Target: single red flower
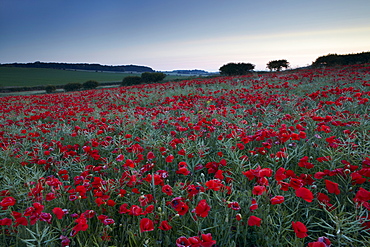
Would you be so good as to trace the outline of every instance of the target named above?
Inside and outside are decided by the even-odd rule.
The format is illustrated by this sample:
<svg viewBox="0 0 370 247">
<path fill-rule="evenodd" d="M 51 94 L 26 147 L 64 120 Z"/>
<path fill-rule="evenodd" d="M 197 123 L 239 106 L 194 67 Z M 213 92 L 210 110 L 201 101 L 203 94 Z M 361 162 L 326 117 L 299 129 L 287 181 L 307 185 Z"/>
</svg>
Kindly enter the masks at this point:
<svg viewBox="0 0 370 247">
<path fill-rule="evenodd" d="M 207 187 L 207 189 L 211 189 L 215 191 L 219 191 L 222 187 L 223 186 L 221 180 L 217 179 L 212 179 L 214 180 L 210 180 L 205 183 L 205 184 Z"/>
<path fill-rule="evenodd" d="M 329 180 L 325 180 L 326 187 L 329 193 L 336 194 L 336 195 L 340 194 L 340 191 L 337 183 L 333 182 Z"/>
<path fill-rule="evenodd" d="M 210 247 L 216 244 L 216 241 L 212 239 L 212 235 L 209 233 L 207 234 L 201 234 L 202 241 L 201 246 L 204 247 Z"/>
<path fill-rule="evenodd" d="M 165 185 L 163 186 L 162 187 L 162 192 L 168 195 L 168 196 L 172 196 L 173 194 L 172 187 L 169 185 Z"/>
<path fill-rule="evenodd" d="M 354 199 L 352 199 L 356 202 L 362 203 L 366 202 L 370 200 L 370 191 L 368 191 L 365 189 L 361 187 L 360 188 L 357 192 Z"/>
<path fill-rule="evenodd" d="M 301 222 L 297 221 L 298 222 L 292 222 L 292 227 L 295 233 L 298 238 L 304 238 L 308 236 L 307 233 L 308 230 L 307 229 L 305 225 Z"/>
<path fill-rule="evenodd" d="M 12 223 L 12 219 L 8 218 L 3 218 L 5 219 L 1 219 L 0 222 L 0 226 L 6 226 L 4 225 L 10 226 Z"/>
<path fill-rule="evenodd" d="M 280 204 L 284 202 L 285 198 L 282 196 L 276 196 L 272 198 L 271 197 L 270 201 L 272 205 Z"/>
<path fill-rule="evenodd" d="M 148 218 L 144 218 L 140 220 L 140 232 L 152 231 L 154 230 L 154 226 L 153 221 Z"/>
<path fill-rule="evenodd" d="M 16 201 L 16 199 L 12 197 L 7 197 L 3 198 L 0 202 L 0 206 L 2 207 L 2 210 L 4 210 L 8 209 L 8 207 L 15 205 Z"/>
<path fill-rule="evenodd" d="M 176 246 L 179 247 L 186 247 L 190 246 L 190 244 L 189 240 L 185 237 L 181 236 L 183 237 L 181 237 L 176 240 Z"/>
<path fill-rule="evenodd" d="M 165 220 L 161 222 L 159 227 L 158 228 L 164 231 L 168 231 L 169 230 L 173 228 L 171 227 L 173 226 L 169 225 L 168 221 Z"/>
<path fill-rule="evenodd" d="M 299 188 L 295 191 L 296 196 L 301 198 L 308 202 L 312 202 L 313 196 L 312 192 L 308 189 L 303 187 Z"/>
<path fill-rule="evenodd" d="M 256 200 L 257 199 L 252 198 L 251 203 L 251 207 L 250 205 L 249 209 L 251 212 L 257 209 L 258 209 L 258 204 Z"/>
<path fill-rule="evenodd" d="M 247 222 L 249 226 L 260 226 L 262 219 L 252 215 L 252 216 L 249 217 L 248 222 Z"/>
<path fill-rule="evenodd" d="M 52 212 L 56 215 L 57 219 L 62 219 L 65 213 L 62 208 L 56 207 L 54 208 L 53 208 Z"/>
<path fill-rule="evenodd" d="M 204 198 L 202 201 L 201 199 L 195 209 L 195 211 L 196 215 L 204 218 L 207 217 L 209 212 L 211 208 L 207 203 L 207 202 Z"/>
<path fill-rule="evenodd" d="M 266 187 L 264 186 L 254 186 L 253 191 L 252 189 L 252 194 L 255 195 L 261 195 L 266 191 Z"/>
</svg>

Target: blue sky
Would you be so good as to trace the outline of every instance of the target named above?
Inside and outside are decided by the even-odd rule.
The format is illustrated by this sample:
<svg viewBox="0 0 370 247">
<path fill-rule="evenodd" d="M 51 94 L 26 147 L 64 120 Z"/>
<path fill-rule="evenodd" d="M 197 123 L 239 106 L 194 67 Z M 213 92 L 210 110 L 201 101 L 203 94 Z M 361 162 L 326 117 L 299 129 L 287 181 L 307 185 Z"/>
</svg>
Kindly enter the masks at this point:
<svg viewBox="0 0 370 247">
<path fill-rule="evenodd" d="M 256 70 L 264 70 L 269 61 L 277 59 L 287 59 L 293 68 L 310 64 L 319 56 L 331 53 L 343 54 L 370 51 L 370 0 L 254 0 L 189 0 L 185 1 L 171 0 L 154 1 L 144 0 L 127 1 L 108 0 L 0 0 L 0 63 L 25 62 L 41 61 L 46 62 L 95 63 L 115 65 L 137 64 L 151 67 L 155 70 L 200 69 L 217 72 L 220 66 L 229 62 L 249 62 L 256 65 Z"/>
</svg>

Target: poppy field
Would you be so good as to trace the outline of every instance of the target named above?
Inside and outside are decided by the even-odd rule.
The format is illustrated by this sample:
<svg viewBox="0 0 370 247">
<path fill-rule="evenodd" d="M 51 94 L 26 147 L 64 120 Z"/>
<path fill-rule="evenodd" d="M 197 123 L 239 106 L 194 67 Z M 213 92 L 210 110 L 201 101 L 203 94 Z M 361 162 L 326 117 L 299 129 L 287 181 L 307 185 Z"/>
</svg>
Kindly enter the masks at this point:
<svg viewBox="0 0 370 247">
<path fill-rule="evenodd" d="M 370 246 L 370 65 L 357 65 L 332 68 L 308 69 L 230 77 L 221 77 L 65 93 L 30 96 L 0 97 L 0 242 L 4 246 L 161 246 L 197 247 L 224 246 L 290 246 L 299 247 Z"/>
</svg>

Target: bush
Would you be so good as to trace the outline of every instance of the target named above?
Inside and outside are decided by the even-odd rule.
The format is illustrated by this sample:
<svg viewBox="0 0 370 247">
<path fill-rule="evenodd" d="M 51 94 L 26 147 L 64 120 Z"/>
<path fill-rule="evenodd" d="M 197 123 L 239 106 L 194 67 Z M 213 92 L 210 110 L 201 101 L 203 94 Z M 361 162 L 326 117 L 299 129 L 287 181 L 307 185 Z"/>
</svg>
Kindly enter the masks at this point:
<svg viewBox="0 0 370 247">
<path fill-rule="evenodd" d="M 227 64 L 222 66 L 219 70 L 221 75 L 233 76 L 234 75 L 244 75 L 250 72 L 255 68 L 255 65 L 254 65 L 250 63 L 229 63 Z"/>
<path fill-rule="evenodd" d="M 68 92 L 69 91 L 74 91 L 78 90 L 83 86 L 79 83 L 69 83 L 64 86 L 64 90 Z"/>
<path fill-rule="evenodd" d="M 141 76 L 141 80 L 145 83 L 150 83 L 162 81 L 166 76 L 164 73 L 158 72 L 151 73 L 149 72 L 143 72 Z"/>
<path fill-rule="evenodd" d="M 137 76 L 128 76 L 124 78 L 123 79 L 121 83 L 122 86 L 128 86 L 140 84 L 142 82 L 141 77 Z"/>
<path fill-rule="evenodd" d="M 56 86 L 52 85 L 47 85 L 45 88 L 46 93 L 52 93 L 56 91 Z"/>
<path fill-rule="evenodd" d="M 98 82 L 94 80 L 91 80 L 84 82 L 82 85 L 83 88 L 88 89 L 94 89 L 99 86 L 99 82 Z"/>
</svg>

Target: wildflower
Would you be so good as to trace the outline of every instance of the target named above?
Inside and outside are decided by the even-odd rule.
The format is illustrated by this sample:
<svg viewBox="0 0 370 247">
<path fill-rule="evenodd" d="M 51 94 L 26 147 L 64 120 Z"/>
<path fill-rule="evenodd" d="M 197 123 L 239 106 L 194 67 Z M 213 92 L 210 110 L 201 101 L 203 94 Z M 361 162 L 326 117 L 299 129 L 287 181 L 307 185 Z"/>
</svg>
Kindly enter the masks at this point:
<svg viewBox="0 0 370 247">
<path fill-rule="evenodd" d="M 312 192 L 308 189 L 303 187 L 299 188 L 295 191 L 296 196 L 301 198 L 308 202 L 312 202 L 313 196 Z"/>
<path fill-rule="evenodd" d="M 340 194 L 340 191 L 337 183 L 333 182 L 329 180 L 325 180 L 326 187 L 329 193 L 332 193 L 337 195 Z"/>
<path fill-rule="evenodd" d="M 205 218 L 203 217 L 207 217 L 209 212 L 211 208 L 207 203 L 208 202 L 204 199 L 202 200 L 200 200 L 197 206 L 194 211 L 195 211 L 196 215 Z"/>
<path fill-rule="evenodd" d="M 292 222 L 292 227 L 295 233 L 298 238 L 304 238 L 308 236 L 307 233 L 308 230 L 307 229 L 305 225 L 301 222 L 297 221 L 298 222 Z"/>
<path fill-rule="evenodd" d="M 65 213 L 62 208 L 56 207 L 54 208 L 53 208 L 52 212 L 56 215 L 57 219 L 62 219 Z"/>
<path fill-rule="evenodd" d="M 255 195 L 261 195 L 266 191 L 266 187 L 264 186 L 254 186 L 253 191 L 252 189 L 252 194 Z"/>
<path fill-rule="evenodd" d="M 284 202 L 285 198 L 282 196 L 276 196 L 272 198 L 271 197 L 270 201 L 272 205 L 280 204 Z"/>
<path fill-rule="evenodd" d="M 148 218 L 144 218 L 140 220 L 140 232 L 152 231 L 154 230 L 154 226 L 153 221 Z"/>
<path fill-rule="evenodd" d="M 8 207 L 15 205 L 16 201 L 16 199 L 12 197 L 4 197 L 6 198 L 2 198 L 4 199 L 0 201 L 0 205 L 2 208 L 2 210 L 4 210 L 8 209 Z"/>
<path fill-rule="evenodd" d="M 169 230 L 173 228 L 171 227 L 173 226 L 169 225 L 168 221 L 165 220 L 161 222 L 159 227 L 158 228 L 164 231 L 168 231 Z"/>
<path fill-rule="evenodd" d="M 252 215 L 252 217 L 251 215 L 248 219 L 248 225 L 251 226 L 260 226 L 262 219 L 258 217 Z"/>
</svg>

